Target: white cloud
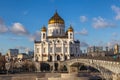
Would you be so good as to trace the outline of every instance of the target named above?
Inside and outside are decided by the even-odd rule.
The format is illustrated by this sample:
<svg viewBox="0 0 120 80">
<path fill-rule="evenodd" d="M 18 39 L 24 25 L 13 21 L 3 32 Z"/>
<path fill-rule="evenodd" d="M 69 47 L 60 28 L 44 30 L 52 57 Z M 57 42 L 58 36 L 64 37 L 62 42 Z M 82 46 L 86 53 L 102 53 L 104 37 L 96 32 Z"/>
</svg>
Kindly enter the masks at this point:
<svg viewBox="0 0 120 80">
<path fill-rule="evenodd" d="M 85 42 L 81 42 L 80 45 L 82 47 L 88 47 L 89 45 L 89 44 Z"/>
<path fill-rule="evenodd" d="M 28 32 L 25 28 L 21 23 L 14 23 L 12 27 L 10 29 L 11 32 L 17 35 L 28 35 Z"/>
<path fill-rule="evenodd" d="M 19 49 L 20 54 L 21 53 L 24 53 L 29 50 L 31 50 L 31 49 L 25 46 L 17 46 L 14 48 Z"/>
<path fill-rule="evenodd" d="M 80 16 L 80 21 L 82 22 L 86 22 L 88 20 L 86 16 Z"/>
<path fill-rule="evenodd" d="M 97 28 L 101 28 L 114 27 L 116 26 L 114 23 L 110 22 L 105 19 L 101 17 L 97 17 L 99 18 L 93 18 L 93 27 L 97 29 Z"/>
<path fill-rule="evenodd" d="M 118 7 L 114 5 L 111 6 L 112 10 L 116 13 L 115 19 L 117 20 L 120 20 L 120 7 Z"/>
<path fill-rule="evenodd" d="M 88 31 L 84 28 L 79 32 L 75 32 L 75 34 L 84 35 L 88 35 Z"/>
<path fill-rule="evenodd" d="M 5 22 L 1 19 L 3 18 L 0 18 L 0 33 L 4 33 L 8 31 L 8 29 L 4 23 Z"/>
<path fill-rule="evenodd" d="M 40 41 L 40 31 L 36 31 L 34 34 L 29 36 L 30 41 L 38 40 L 39 39 Z"/>
<path fill-rule="evenodd" d="M 107 43 L 107 46 L 111 48 L 114 47 L 115 44 L 120 44 L 120 40 L 111 40 L 111 41 Z"/>
</svg>

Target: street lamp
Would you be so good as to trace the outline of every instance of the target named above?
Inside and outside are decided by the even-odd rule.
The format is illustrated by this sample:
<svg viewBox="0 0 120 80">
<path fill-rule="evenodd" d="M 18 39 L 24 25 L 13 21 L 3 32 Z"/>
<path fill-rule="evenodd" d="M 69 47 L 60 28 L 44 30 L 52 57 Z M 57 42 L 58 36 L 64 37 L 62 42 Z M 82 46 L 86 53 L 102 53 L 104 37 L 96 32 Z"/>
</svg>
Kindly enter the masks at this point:
<svg viewBox="0 0 120 80">
<path fill-rule="evenodd" d="M 8 74 L 8 72 L 10 68 L 10 62 L 9 62 L 5 64 L 5 67 L 7 71 L 7 76 Z"/>
</svg>

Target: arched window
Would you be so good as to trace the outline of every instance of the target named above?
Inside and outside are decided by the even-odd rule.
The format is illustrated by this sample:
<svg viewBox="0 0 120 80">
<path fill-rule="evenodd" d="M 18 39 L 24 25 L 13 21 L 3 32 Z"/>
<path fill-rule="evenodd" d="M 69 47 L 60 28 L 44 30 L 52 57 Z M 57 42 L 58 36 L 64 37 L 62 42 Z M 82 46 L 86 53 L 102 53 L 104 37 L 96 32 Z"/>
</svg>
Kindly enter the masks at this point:
<svg viewBox="0 0 120 80">
<path fill-rule="evenodd" d="M 65 57 L 65 60 L 67 60 L 67 56 L 65 55 L 64 59 Z"/>
<path fill-rule="evenodd" d="M 57 61 L 60 61 L 60 55 L 57 55 Z"/>
<path fill-rule="evenodd" d="M 76 54 L 77 52 L 77 47 L 76 49 Z"/>
<path fill-rule="evenodd" d="M 60 40 L 58 40 L 57 43 L 60 43 Z"/>
<path fill-rule="evenodd" d="M 43 39 L 45 39 L 45 33 L 43 33 Z"/>
<path fill-rule="evenodd" d="M 72 33 L 70 33 L 70 40 L 72 37 Z"/>
<path fill-rule="evenodd" d="M 56 30 L 56 34 L 58 34 L 58 30 Z"/>
</svg>

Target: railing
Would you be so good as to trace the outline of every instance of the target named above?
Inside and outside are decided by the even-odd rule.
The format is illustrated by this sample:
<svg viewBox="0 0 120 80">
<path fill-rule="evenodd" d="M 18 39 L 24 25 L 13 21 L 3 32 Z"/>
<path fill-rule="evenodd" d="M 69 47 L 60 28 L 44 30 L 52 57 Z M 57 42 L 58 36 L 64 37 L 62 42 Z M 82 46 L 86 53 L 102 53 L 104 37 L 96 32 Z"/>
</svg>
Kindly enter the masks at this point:
<svg viewBox="0 0 120 80">
<path fill-rule="evenodd" d="M 104 57 L 98 56 L 100 57 L 87 56 L 82 56 L 78 57 L 71 57 L 71 59 L 89 59 L 100 60 L 109 61 L 120 62 L 120 58 L 115 58 L 106 56 Z"/>
</svg>

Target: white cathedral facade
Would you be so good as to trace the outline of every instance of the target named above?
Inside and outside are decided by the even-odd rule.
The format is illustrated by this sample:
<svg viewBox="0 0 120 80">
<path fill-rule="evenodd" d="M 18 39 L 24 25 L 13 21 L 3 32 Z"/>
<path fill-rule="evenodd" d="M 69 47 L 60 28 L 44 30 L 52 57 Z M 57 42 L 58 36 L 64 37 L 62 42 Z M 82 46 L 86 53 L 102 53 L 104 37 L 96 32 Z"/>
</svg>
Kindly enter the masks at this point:
<svg viewBox="0 0 120 80">
<path fill-rule="evenodd" d="M 80 55 L 80 41 L 77 40 L 76 42 L 74 39 L 74 31 L 71 25 L 65 32 L 65 23 L 63 19 L 59 16 L 57 12 L 55 12 L 55 13 L 50 19 L 48 23 L 48 28 L 47 28 L 44 26 L 42 27 L 41 32 L 41 40 L 39 41 L 35 41 L 34 44 L 34 60 L 39 61 L 64 61 L 71 58 L 72 57 L 76 57 Z"/>
</svg>

